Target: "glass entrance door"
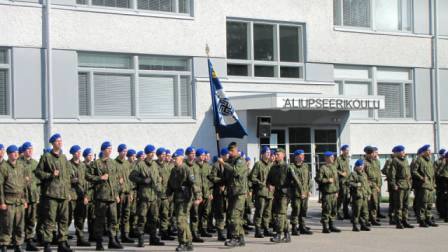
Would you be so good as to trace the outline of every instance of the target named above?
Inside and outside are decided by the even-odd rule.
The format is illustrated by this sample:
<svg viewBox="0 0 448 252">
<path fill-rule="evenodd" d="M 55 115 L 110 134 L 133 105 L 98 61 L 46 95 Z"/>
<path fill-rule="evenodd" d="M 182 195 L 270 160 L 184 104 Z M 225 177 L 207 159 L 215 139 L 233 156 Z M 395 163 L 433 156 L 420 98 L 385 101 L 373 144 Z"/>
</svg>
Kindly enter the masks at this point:
<svg viewBox="0 0 448 252">
<path fill-rule="evenodd" d="M 311 170 L 313 187 L 312 192 L 313 195 L 317 195 L 316 189 L 317 187 L 314 182 L 314 178 L 316 175 L 317 168 L 324 162 L 324 158 L 323 153 L 327 151 L 337 152 L 338 148 L 338 133 L 336 128 L 323 128 L 301 127 L 288 127 L 290 128 L 278 129 L 272 129 L 270 138 L 260 139 L 261 146 L 268 146 L 274 150 L 281 148 L 286 150 L 288 162 L 292 161 L 294 151 L 301 149 L 305 151 L 305 161 L 309 166 Z"/>
</svg>

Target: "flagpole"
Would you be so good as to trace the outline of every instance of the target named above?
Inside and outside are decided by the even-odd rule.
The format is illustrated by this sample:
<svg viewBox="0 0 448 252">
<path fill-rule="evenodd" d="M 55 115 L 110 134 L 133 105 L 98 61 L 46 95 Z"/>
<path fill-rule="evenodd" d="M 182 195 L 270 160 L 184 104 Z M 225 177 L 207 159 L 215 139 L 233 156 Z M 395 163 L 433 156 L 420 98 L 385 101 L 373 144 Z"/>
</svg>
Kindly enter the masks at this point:
<svg viewBox="0 0 448 252">
<path fill-rule="evenodd" d="M 206 43 L 206 47 L 205 49 L 207 57 L 207 62 L 209 73 L 209 78 L 211 94 L 212 102 L 212 108 L 214 112 L 213 115 L 214 118 L 213 123 L 215 130 L 216 144 L 217 150 L 217 154 L 218 158 L 220 154 L 220 139 L 218 131 L 216 125 L 217 118 L 215 118 L 216 116 L 215 106 L 213 106 L 214 100 L 216 95 L 215 90 L 212 86 L 213 85 L 212 74 L 209 62 L 210 60 L 210 49 L 208 43 Z"/>
</svg>

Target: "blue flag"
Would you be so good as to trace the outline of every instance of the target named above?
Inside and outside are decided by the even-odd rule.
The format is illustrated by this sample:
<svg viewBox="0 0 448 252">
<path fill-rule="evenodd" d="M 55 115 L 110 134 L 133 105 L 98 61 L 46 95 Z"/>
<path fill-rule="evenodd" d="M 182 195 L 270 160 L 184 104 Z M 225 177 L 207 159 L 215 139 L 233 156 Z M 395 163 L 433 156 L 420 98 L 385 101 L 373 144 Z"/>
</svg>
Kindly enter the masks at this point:
<svg viewBox="0 0 448 252">
<path fill-rule="evenodd" d="M 214 124 L 217 132 L 220 138 L 242 138 L 247 135 L 246 129 L 242 125 L 234 109 L 224 91 L 220 81 L 217 76 L 212 64 L 210 60 L 208 60 L 211 93 L 213 113 L 214 115 Z"/>
</svg>

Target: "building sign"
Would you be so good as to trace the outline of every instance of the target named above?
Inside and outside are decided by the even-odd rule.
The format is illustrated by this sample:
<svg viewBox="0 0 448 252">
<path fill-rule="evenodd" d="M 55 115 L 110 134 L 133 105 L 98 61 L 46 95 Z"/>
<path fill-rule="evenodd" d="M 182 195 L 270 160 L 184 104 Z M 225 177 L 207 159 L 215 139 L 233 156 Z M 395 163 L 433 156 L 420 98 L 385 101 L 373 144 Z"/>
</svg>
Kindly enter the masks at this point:
<svg viewBox="0 0 448 252">
<path fill-rule="evenodd" d="M 359 98 L 350 98 L 342 97 L 338 98 L 324 97 L 282 97 L 280 102 L 283 109 L 290 109 L 313 110 L 355 110 L 384 109 L 384 100 L 379 99 Z"/>
</svg>

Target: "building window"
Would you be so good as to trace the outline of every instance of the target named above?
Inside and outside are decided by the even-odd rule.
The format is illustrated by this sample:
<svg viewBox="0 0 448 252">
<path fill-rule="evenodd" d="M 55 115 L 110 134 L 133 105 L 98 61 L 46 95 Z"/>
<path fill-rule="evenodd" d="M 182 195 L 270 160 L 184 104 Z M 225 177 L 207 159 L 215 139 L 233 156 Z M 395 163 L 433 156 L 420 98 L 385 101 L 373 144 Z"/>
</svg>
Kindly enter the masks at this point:
<svg viewBox="0 0 448 252">
<path fill-rule="evenodd" d="M 10 70 L 9 61 L 8 50 L 0 48 L 0 116 L 10 115 L 9 114 L 9 76 Z"/>
<path fill-rule="evenodd" d="M 303 25 L 281 24 L 266 22 L 255 22 L 249 21 L 229 20 L 227 23 L 227 63 L 228 75 L 233 76 L 265 77 L 274 78 L 288 78 L 303 79 L 303 64 L 304 60 L 303 53 Z"/>
<path fill-rule="evenodd" d="M 185 14 L 191 14 L 191 6 L 194 0 L 77 0 L 77 5 L 97 6 L 117 8 L 123 8 L 137 10 L 145 10 L 159 12 L 167 12 Z"/>
<path fill-rule="evenodd" d="M 350 96 L 355 97 L 366 97 L 373 94 L 372 85 L 372 70 L 366 67 L 343 66 L 339 66 L 334 69 L 336 83 L 338 84 L 338 90 L 340 95 Z M 372 109 L 367 111 L 351 111 L 350 116 L 355 119 L 365 119 L 373 117 L 373 113 Z"/>
<path fill-rule="evenodd" d="M 182 57 L 139 56 L 116 54 L 92 53 L 78 53 L 79 70 L 78 75 L 79 115 L 84 116 L 116 117 L 163 118 L 191 118 L 193 113 L 192 105 L 193 96 L 191 80 L 191 59 Z"/>
<path fill-rule="evenodd" d="M 356 27 L 382 31 L 393 31 L 412 32 L 412 13 L 413 9 L 412 4 L 412 0 L 334 0 L 334 24 L 338 26 L 352 27 Z"/>
<path fill-rule="evenodd" d="M 413 118 L 413 95 L 412 76 L 410 71 L 406 69 L 383 69 L 379 68 L 377 74 L 378 83 L 377 85 L 378 95 L 385 97 L 385 110 L 379 110 L 378 115 L 381 118 Z"/>
</svg>

